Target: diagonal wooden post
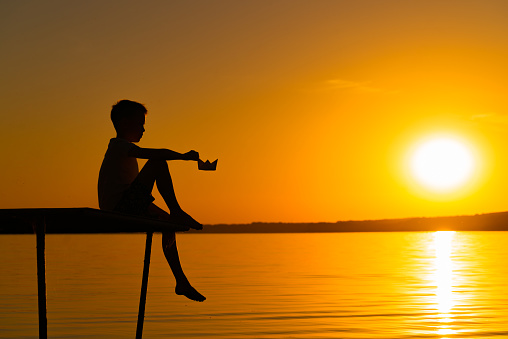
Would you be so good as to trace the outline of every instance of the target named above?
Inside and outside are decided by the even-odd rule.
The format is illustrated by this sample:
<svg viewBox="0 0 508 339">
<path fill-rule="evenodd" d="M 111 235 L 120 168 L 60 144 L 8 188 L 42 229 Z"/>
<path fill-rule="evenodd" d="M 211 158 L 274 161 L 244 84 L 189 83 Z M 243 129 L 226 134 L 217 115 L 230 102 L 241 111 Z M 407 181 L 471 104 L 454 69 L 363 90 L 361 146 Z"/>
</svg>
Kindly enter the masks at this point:
<svg viewBox="0 0 508 339">
<path fill-rule="evenodd" d="M 144 262 L 142 282 L 140 300 L 138 316 L 137 328 L 136 333 L 136 339 L 141 339 L 142 337 L 144 318 L 146 300 L 149 271 L 151 252 L 152 240 L 153 232 L 147 232 L 147 233 Z"/>
<path fill-rule="evenodd" d="M 36 234 L 37 256 L 37 269 L 38 291 L 38 306 L 39 328 L 39 339 L 47 339 L 47 322 L 46 289 L 46 283 L 45 260 L 45 216 L 38 216 L 33 222 Z"/>
</svg>

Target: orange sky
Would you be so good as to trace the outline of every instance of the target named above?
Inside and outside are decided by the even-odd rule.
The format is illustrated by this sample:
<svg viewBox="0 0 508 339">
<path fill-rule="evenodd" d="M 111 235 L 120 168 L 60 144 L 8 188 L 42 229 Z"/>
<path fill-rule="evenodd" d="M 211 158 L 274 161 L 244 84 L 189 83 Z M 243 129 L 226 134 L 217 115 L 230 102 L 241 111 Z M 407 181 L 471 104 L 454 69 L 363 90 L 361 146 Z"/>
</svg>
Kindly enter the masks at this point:
<svg viewBox="0 0 508 339">
<path fill-rule="evenodd" d="M 219 159 L 217 172 L 199 172 L 194 162 L 171 162 L 177 194 L 184 209 L 203 223 L 327 221 L 484 213 L 507 210 L 508 168 L 507 146 L 508 1 L 246 1 L 85 1 L 4 1 L 0 3 L 0 38 L 2 42 L 0 72 L 2 180 L 1 208 L 36 207 L 97 207 L 96 186 L 98 171 L 109 139 L 115 135 L 108 116 L 112 103 L 125 98 L 142 102 L 149 110 L 142 147 L 164 147 L 183 152 L 195 148 L 206 159 Z M 457 134 L 474 145 L 481 170 L 467 188 L 453 195 L 439 197 L 417 189 L 404 166 L 404 158 L 415 141 L 437 131 Z"/>
</svg>

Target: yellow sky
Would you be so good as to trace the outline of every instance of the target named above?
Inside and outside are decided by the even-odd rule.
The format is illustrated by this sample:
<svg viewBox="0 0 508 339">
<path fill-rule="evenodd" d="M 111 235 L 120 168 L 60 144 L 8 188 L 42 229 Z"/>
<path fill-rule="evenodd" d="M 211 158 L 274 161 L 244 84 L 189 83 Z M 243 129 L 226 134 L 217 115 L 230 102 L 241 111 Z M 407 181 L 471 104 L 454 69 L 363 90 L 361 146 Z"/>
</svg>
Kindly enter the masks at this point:
<svg viewBox="0 0 508 339">
<path fill-rule="evenodd" d="M 0 76 L 2 179 L 0 208 L 37 207 L 97 207 L 96 186 L 98 171 L 109 139 L 115 135 L 109 119 L 110 106 L 121 98 L 143 102 L 149 110 L 142 147 L 163 147 L 182 152 L 195 148 L 205 159 L 219 159 L 217 172 L 200 172 L 194 162 L 170 163 L 177 192 L 182 207 L 202 223 L 327 221 L 484 213 L 507 210 L 508 168 L 507 145 L 508 1 L 272 1 L 236 1 L 0 1 Z M 403 162 L 414 142 L 438 131 L 455 134 L 473 144 L 480 173 L 458 194 L 439 197 L 416 187 Z"/>
</svg>

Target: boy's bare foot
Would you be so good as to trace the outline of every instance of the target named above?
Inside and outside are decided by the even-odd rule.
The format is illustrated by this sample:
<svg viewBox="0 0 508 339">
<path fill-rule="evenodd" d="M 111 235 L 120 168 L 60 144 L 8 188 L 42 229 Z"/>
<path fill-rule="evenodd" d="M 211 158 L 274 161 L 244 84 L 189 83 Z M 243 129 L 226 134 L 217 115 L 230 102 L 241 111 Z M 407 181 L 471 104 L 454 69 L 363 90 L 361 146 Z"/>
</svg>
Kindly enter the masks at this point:
<svg viewBox="0 0 508 339">
<path fill-rule="evenodd" d="M 189 284 L 188 283 L 186 284 L 177 284 L 175 288 L 175 293 L 178 295 L 182 295 L 188 298 L 189 299 L 200 302 L 203 302 L 207 298 L 202 295 Z"/>
<path fill-rule="evenodd" d="M 182 210 L 179 211 L 171 212 L 169 217 L 171 222 L 189 227 L 197 230 L 201 230 L 203 228 L 202 224 L 198 222 L 185 212 Z"/>
</svg>

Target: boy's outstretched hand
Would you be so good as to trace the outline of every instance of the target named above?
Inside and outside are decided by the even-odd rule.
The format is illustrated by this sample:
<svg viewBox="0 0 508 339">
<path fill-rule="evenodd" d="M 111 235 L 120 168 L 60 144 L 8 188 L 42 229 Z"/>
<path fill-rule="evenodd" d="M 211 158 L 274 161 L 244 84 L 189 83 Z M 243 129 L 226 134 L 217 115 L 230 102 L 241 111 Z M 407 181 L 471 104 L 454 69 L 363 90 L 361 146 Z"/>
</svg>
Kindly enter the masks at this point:
<svg viewBox="0 0 508 339">
<path fill-rule="evenodd" d="M 199 153 L 193 150 L 190 151 L 183 154 L 184 156 L 184 160 L 188 160 L 197 161 L 199 158 Z"/>
</svg>

